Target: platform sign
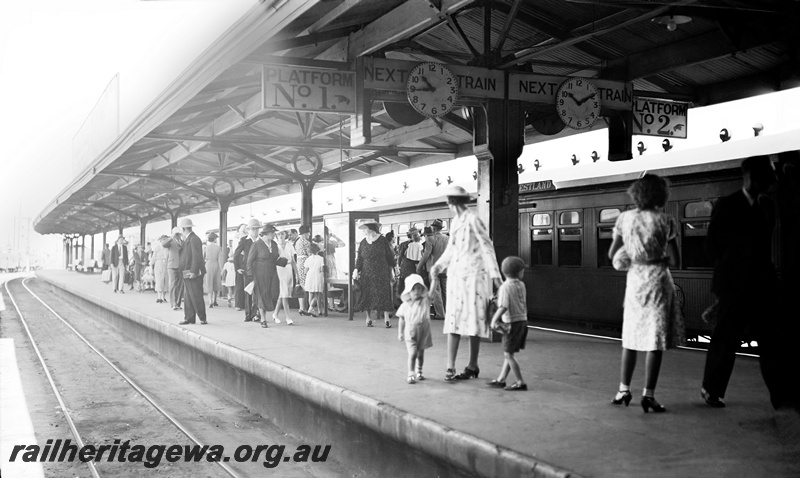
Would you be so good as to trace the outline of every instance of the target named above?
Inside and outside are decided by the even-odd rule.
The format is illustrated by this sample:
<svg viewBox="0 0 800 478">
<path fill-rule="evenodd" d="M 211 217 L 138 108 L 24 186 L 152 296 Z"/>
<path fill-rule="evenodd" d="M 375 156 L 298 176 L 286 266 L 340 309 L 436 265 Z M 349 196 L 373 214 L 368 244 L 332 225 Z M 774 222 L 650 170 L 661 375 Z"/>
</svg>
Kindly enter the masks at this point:
<svg viewBox="0 0 800 478">
<path fill-rule="evenodd" d="M 550 104 L 555 105 L 555 96 L 557 89 L 570 77 L 562 76 L 541 75 L 525 73 L 509 73 L 509 99 L 542 104 Z M 631 111 L 633 104 L 633 91 L 632 84 L 627 82 L 589 78 L 588 80 L 596 86 L 600 97 L 602 108 Z"/>
<path fill-rule="evenodd" d="M 505 94 L 504 71 L 470 66 L 448 64 L 447 66 L 458 78 L 459 96 L 478 98 L 484 98 L 503 99 Z M 363 67 L 364 87 L 368 89 L 401 92 L 405 92 L 408 74 L 420 62 L 374 58 L 364 58 Z"/>
<path fill-rule="evenodd" d="M 634 102 L 633 117 L 633 134 L 685 139 L 687 135 L 688 103 L 654 99 L 650 98 L 636 97 Z"/>
<path fill-rule="evenodd" d="M 354 114 L 356 109 L 355 72 L 338 70 L 267 64 L 262 67 L 262 99 L 264 109 L 330 113 L 335 112 L 347 114 Z"/>
</svg>

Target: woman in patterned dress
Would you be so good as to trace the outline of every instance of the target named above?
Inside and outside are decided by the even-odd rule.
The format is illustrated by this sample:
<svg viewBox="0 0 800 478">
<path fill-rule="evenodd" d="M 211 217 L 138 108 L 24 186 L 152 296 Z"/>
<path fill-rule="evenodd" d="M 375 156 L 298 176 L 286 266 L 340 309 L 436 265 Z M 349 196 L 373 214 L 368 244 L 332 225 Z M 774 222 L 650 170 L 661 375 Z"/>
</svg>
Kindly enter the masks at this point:
<svg viewBox="0 0 800 478">
<path fill-rule="evenodd" d="M 675 289 L 669 266 L 679 264 L 680 259 L 676 241 L 678 226 L 676 219 L 662 212 L 669 195 L 667 182 L 659 176 L 648 174 L 638 180 L 629 188 L 628 193 L 636 205 L 636 209 L 623 212 L 617 219 L 613 232 L 613 239 L 608 256 L 615 260 L 615 269 L 628 270 L 624 303 L 620 389 L 611 403 L 628 405 L 631 400 L 630 385 L 636 362 L 637 351 L 646 351 L 645 386 L 641 405 L 645 411 L 663 412 L 667 410 L 655 400 L 654 393 L 660 369 L 663 351 L 681 344 L 684 338 L 682 317 L 676 300 Z M 628 259 L 620 261 L 620 255 L 626 255 Z"/>
<path fill-rule="evenodd" d="M 290 316 L 289 298 L 292 298 L 294 285 L 294 276 L 296 275 L 295 252 L 292 243 L 287 240 L 288 234 L 286 231 L 281 231 L 276 236 L 279 255 L 287 260 L 286 266 L 277 266 L 277 272 L 279 279 L 279 299 L 272 317 L 275 323 L 281 323 L 278 314 L 282 306 L 285 312 L 287 325 L 291 325 L 294 323 Z"/>
<path fill-rule="evenodd" d="M 169 290 L 169 286 L 167 276 L 167 264 L 169 251 L 160 244 L 169 237 L 163 234 L 153 248 L 153 257 L 152 261 L 154 265 L 153 269 L 155 278 L 155 283 L 154 288 L 157 295 L 157 303 L 166 303 L 167 299 L 166 296 Z"/>
<path fill-rule="evenodd" d="M 305 260 L 311 255 L 310 226 L 306 225 L 301 225 L 299 229 L 299 235 L 294 245 L 295 251 L 297 258 L 296 268 L 297 274 L 297 283 L 305 288 L 305 283 L 306 271 L 304 267 Z M 298 298 L 299 305 L 299 309 L 298 313 L 302 316 L 311 316 L 307 311 L 308 306 L 305 292 L 302 297 Z"/>
<path fill-rule="evenodd" d="M 209 294 L 209 308 L 218 307 L 217 298 L 222 289 L 221 272 L 220 260 L 221 256 L 221 247 L 215 242 L 218 237 L 216 233 L 212 232 L 207 237 L 207 243 L 204 249 L 205 263 L 206 273 L 204 277 L 204 292 Z"/>
<path fill-rule="evenodd" d="M 277 269 L 277 260 L 279 256 L 279 248 L 274 239 L 277 229 L 271 225 L 267 225 L 262 230 L 259 239 L 254 242 L 250 249 L 246 264 L 247 276 L 253 277 L 254 285 L 252 293 L 253 305 L 259 309 L 262 328 L 268 328 L 266 312 L 275 310 L 280 290 Z"/>
<path fill-rule="evenodd" d="M 501 276 L 492 242 L 484 225 L 467 207 L 470 197 L 468 192 L 462 187 L 454 186 L 447 193 L 448 206 L 455 216 L 452 222 L 448 244 L 443 254 L 430 270 L 431 290 L 436 288 L 439 275 L 446 271 L 448 276 L 447 306 L 443 333 L 448 334 L 447 341 L 448 356 L 445 380 L 477 378 L 479 374 L 478 359 L 481 338 L 488 338 L 490 333 L 487 323 L 486 311 L 488 303 L 492 296 L 492 285 L 499 287 L 502 283 Z M 469 336 L 470 350 L 469 363 L 462 373 L 455 375 L 455 364 L 461 336 L 465 334 Z"/>
<path fill-rule="evenodd" d="M 392 296 L 392 281 L 395 264 L 394 252 L 388 241 L 379 232 L 379 225 L 373 218 L 360 221 L 358 229 L 365 234 L 365 238 L 360 242 L 353 278 L 360 280 L 361 288 L 361 294 L 355 306 L 354 311 L 366 311 L 366 326 L 372 327 L 371 311 L 375 311 L 377 319 L 383 312 L 385 328 L 391 328 L 390 315 L 395 311 Z"/>
</svg>

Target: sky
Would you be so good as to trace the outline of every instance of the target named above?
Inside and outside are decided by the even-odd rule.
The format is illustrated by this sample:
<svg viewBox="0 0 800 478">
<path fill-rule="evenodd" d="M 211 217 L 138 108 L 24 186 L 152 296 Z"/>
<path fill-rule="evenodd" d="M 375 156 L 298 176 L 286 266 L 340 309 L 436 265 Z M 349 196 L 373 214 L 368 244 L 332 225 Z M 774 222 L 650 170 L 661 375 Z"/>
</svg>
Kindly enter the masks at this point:
<svg viewBox="0 0 800 478">
<path fill-rule="evenodd" d="M 60 236 L 24 235 L 32 221 L 76 175 L 72 157 L 73 140 L 113 78 L 118 77 L 120 94 L 119 114 L 122 127 L 139 112 L 245 8 L 255 0 L 182 0 L 160 1 L 119 0 L 7 0 L 0 3 L 0 91 L 4 91 L 0 105 L 0 141 L 4 146 L 0 167 L 0 251 L 29 242 L 34 249 L 60 252 Z M 688 123 L 689 139 L 673 141 L 676 150 L 718 142 L 719 128 L 727 127 L 735 139 L 752 137 L 752 125 L 761 121 L 767 135 L 800 126 L 800 91 L 790 91 L 730 104 L 690 110 Z M 436 195 L 435 178 L 445 184 L 448 174 L 456 184 L 471 185 L 475 158 L 462 158 L 455 163 L 435 165 L 398 174 L 320 189 L 316 194 L 315 213 L 337 212 L 342 198 L 349 208 L 373 206 L 388 198 L 401 197 L 403 182 L 409 185 L 409 194 Z M 584 164 L 591 164 L 590 151 L 607 152 L 606 131 L 600 131 L 526 147 L 520 162 L 525 168 L 519 182 L 547 179 L 548 172 L 571 166 L 570 156 L 575 153 Z M 266 215 L 288 219 L 293 203 L 299 212 L 299 195 L 231 208 L 230 222 Z M 203 229 L 217 227 L 217 214 L 209 213 L 194 217 Z M 646 144 L 645 156 L 660 152 L 661 138 L 638 138 Z M 168 222 L 148 225 L 148 236 L 156 237 L 168 229 Z M 536 158 L 542 166 L 537 172 L 532 164 Z M 139 236 L 132 227 L 125 234 Z"/>
</svg>

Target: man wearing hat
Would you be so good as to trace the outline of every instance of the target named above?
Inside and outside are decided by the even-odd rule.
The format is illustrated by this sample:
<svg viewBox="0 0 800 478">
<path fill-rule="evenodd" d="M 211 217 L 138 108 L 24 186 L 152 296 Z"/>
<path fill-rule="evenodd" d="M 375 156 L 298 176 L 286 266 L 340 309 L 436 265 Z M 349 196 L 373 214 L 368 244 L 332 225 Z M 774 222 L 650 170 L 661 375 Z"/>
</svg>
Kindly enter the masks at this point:
<svg viewBox="0 0 800 478">
<path fill-rule="evenodd" d="M 167 268 L 167 272 L 170 304 L 173 310 L 180 310 L 183 297 L 183 281 L 179 265 L 180 250 L 183 243 L 180 228 L 176 227 L 171 230 L 171 236 L 161 241 L 163 247 L 168 251 Z"/>
<path fill-rule="evenodd" d="M 115 244 L 112 248 L 111 253 L 112 281 L 114 292 L 124 293 L 124 281 L 125 271 L 129 263 L 128 250 L 125 244 L 125 240 L 123 236 L 119 236 Z"/>
<path fill-rule="evenodd" d="M 186 297 L 184 311 L 184 319 L 179 325 L 194 324 L 198 315 L 202 324 L 207 325 L 205 305 L 203 295 L 203 276 L 206 272 L 203 255 L 201 239 L 192 231 L 194 226 L 190 218 L 185 218 L 180 221 L 180 226 L 183 230 L 184 242 L 180 250 L 179 259 L 179 266 L 184 282 L 184 290 Z"/>
<path fill-rule="evenodd" d="M 246 261 L 252 246 L 258 238 L 261 227 L 260 221 L 255 218 L 251 218 L 247 224 L 247 236 L 241 239 L 234 253 L 234 266 L 237 272 L 237 281 L 240 277 L 243 289 L 252 279 L 247 279 L 245 273 Z M 245 311 L 245 322 L 252 322 L 256 315 L 256 310 L 251 294 L 245 293 L 241 304 L 237 298 L 236 309 Z"/>
<path fill-rule="evenodd" d="M 441 233 L 443 226 L 443 222 L 439 219 L 435 219 L 430 226 L 431 233 L 426 235 L 426 241 L 422 256 L 417 267 L 417 273 L 421 275 L 426 271 L 430 271 L 446 249 L 448 242 L 448 238 Z M 445 303 L 447 279 L 446 272 L 439 275 L 438 286 L 433 288 L 433 302 L 435 315 L 435 319 L 444 319 L 445 315 Z"/>
</svg>

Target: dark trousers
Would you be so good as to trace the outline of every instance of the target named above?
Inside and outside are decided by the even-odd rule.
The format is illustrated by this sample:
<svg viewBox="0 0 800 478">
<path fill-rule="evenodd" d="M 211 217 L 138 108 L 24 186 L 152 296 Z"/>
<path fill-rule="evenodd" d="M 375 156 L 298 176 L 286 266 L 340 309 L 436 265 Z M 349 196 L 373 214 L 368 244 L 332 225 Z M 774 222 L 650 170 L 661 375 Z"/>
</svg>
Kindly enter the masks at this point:
<svg viewBox="0 0 800 478">
<path fill-rule="evenodd" d="M 704 371 L 703 388 L 713 396 L 724 397 L 734 365 L 736 353 L 742 340 L 746 338 L 757 340 L 760 356 L 759 360 L 762 376 L 768 389 L 773 406 L 777 407 L 783 400 L 782 381 L 795 380 L 781 373 L 782 367 L 778 347 L 778 333 L 775 326 L 778 312 L 773 306 L 772 294 L 761 295 L 750 293 L 746 294 L 730 294 L 720 297 L 718 321 L 711 338 Z"/>
<path fill-rule="evenodd" d="M 184 291 L 185 295 L 184 312 L 184 320 L 191 323 L 195 323 L 197 315 L 203 323 L 206 319 L 206 312 L 203 294 L 203 277 L 199 276 L 192 279 L 188 279 L 184 278 Z"/>
<path fill-rule="evenodd" d="M 256 320 L 258 312 L 253 295 L 248 293 L 244 292 L 244 306 L 245 320 Z M 248 279 L 247 282 L 253 281 L 252 279 Z"/>
<path fill-rule="evenodd" d="M 183 296 L 184 283 L 181 273 L 177 268 L 169 268 L 167 269 L 169 281 L 169 291 L 170 305 L 173 307 L 180 307 Z"/>
<path fill-rule="evenodd" d="M 245 309 L 245 302 L 247 294 L 244 290 L 244 276 L 237 272 L 235 278 L 235 287 L 234 291 L 235 305 L 236 308 Z"/>
</svg>

